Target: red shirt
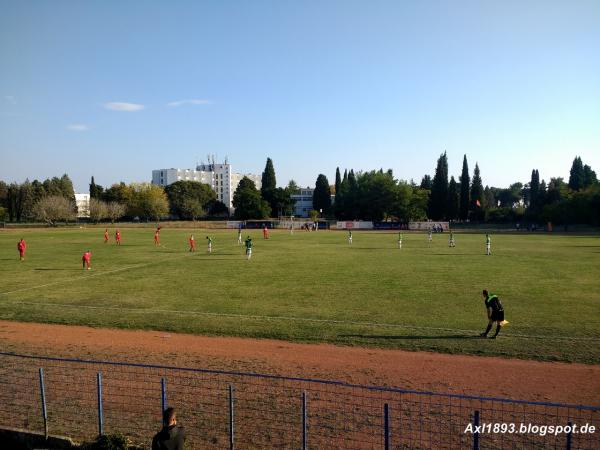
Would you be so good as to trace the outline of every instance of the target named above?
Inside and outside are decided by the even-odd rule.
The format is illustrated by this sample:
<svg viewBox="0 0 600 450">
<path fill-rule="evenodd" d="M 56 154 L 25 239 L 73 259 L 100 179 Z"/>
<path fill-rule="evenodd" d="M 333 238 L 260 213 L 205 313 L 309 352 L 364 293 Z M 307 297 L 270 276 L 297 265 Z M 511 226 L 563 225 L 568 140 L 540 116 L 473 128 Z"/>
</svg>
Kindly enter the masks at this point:
<svg viewBox="0 0 600 450">
<path fill-rule="evenodd" d="M 120 232 L 116 232 L 115 236 L 117 240 L 120 240 Z"/>
<path fill-rule="evenodd" d="M 24 252 L 26 248 L 26 244 L 24 240 L 20 240 L 22 241 L 19 241 L 17 247 L 20 252 Z"/>
<path fill-rule="evenodd" d="M 82 257 L 82 261 L 89 262 L 91 258 L 91 252 L 85 252 Z"/>
</svg>

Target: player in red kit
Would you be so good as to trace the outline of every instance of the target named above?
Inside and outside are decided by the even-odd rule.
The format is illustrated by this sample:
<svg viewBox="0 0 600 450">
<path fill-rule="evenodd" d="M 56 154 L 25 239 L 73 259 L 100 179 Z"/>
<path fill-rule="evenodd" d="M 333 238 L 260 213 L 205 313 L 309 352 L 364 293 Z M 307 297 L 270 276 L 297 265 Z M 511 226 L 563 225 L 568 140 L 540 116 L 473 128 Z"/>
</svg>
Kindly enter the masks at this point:
<svg viewBox="0 0 600 450">
<path fill-rule="evenodd" d="M 160 246 L 159 230 L 158 229 L 155 231 L 154 238 L 154 242 L 155 246 Z"/>
<path fill-rule="evenodd" d="M 117 228 L 115 235 L 116 244 L 119 245 L 121 245 L 121 235 L 119 230 Z"/>
<path fill-rule="evenodd" d="M 105 244 L 108 243 L 109 239 L 109 236 L 108 229 L 105 229 L 104 238 L 104 242 Z"/>
<path fill-rule="evenodd" d="M 82 257 L 82 264 L 84 271 L 87 267 L 87 270 L 91 270 L 91 258 L 92 254 L 90 250 L 89 250 L 85 252 Z"/>
<path fill-rule="evenodd" d="M 196 246 L 195 240 L 193 235 L 190 235 L 189 242 L 190 247 L 189 250 L 191 252 L 195 252 L 195 244 Z"/>
<path fill-rule="evenodd" d="M 263 230 L 263 235 L 264 239 L 269 239 L 269 231 L 266 225 L 265 226 Z"/>
<path fill-rule="evenodd" d="M 19 252 L 21 262 L 22 261 L 24 261 L 25 257 L 26 245 L 25 240 L 21 238 L 17 245 L 17 248 Z"/>
</svg>

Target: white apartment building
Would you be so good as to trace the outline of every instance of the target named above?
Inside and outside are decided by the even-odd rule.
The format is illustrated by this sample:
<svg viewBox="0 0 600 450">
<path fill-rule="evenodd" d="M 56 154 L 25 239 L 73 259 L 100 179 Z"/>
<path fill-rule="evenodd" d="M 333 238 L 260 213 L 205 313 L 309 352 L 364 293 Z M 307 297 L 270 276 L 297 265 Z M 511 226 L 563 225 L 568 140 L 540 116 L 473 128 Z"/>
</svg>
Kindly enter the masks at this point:
<svg viewBox="0 0 600 450">
<path fill-rule="evenodd" d="M 75 193 L 75 198 L 77 213 L 77 218 L 90 218 L 90 194 L 80 193 Z"/>
<path fill-rule="evenodd" d="M 221 164 L 217 164 L 213 163 L 197 165 L 196 169 L 160 169 L 152 171 L 152 184 L 163 186 L 163 187 L 179 181 L 195 181 L 207 184 L 215 191 L 218 200 L 222 202 L 229 208 L 231 213 L 234 209 L 232 203 L 234 193 L 241 179 L 245 176 L 255 182 L 257 190 L 261 188 L 261 176 L 253 174 L 246 174 L 233 172 L 230 164 L 226 162 Z"/>
</svg>

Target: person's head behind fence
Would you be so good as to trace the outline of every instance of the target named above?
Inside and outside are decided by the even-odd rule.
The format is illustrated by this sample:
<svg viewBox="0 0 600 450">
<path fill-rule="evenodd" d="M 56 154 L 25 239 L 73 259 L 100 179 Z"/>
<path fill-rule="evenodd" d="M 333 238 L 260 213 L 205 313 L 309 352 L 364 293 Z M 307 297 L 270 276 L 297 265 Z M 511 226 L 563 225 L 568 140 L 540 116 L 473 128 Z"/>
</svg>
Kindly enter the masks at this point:
<svg viewBox="0 0 600 450">
<path fill-rule="evenodd" d="M 174 408 L 173 407 L 169 407 L 163 411 L 163 425 L 166 426 L 170 426 L 176 424 L 176 413 Z"/>
</svg>

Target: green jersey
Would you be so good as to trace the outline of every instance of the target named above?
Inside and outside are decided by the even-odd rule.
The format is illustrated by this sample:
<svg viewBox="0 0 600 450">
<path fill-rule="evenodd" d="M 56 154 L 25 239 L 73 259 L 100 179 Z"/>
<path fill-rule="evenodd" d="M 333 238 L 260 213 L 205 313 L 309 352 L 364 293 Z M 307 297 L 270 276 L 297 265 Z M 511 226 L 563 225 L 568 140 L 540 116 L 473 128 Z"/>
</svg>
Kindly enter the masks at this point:
<svg viewBox="0 0 600 450">
<path fill-rule="evenodd" d="M 247 250 L 252 249 L 252 240 L 250 239 L 246 239 L 245 244 Z"/>
<path fill-rule="evenodd" d="M 212 243 L 212 238 L 208 237 L 206 238 L 207 240 L 208 245 L 211 245 Z"/>
</svg>

